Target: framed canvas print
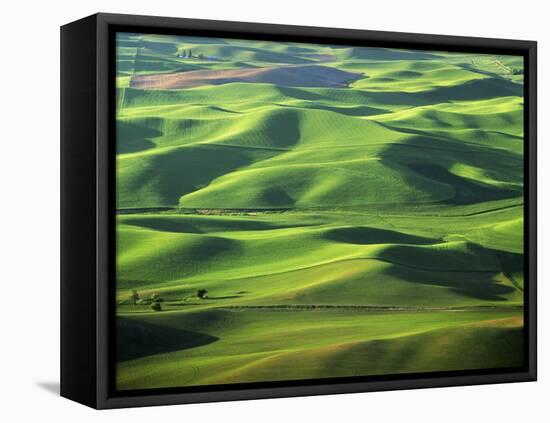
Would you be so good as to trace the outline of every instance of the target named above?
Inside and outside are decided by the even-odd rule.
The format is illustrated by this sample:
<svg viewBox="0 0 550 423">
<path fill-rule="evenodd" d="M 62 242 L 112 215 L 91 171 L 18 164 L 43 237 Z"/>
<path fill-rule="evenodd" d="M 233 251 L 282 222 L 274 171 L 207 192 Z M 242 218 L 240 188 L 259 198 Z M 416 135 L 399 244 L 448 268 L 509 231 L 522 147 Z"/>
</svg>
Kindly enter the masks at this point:
<svg viewBox="0 0 550 423">
<path fill-rule="evenodd" d="M 61 395 L 96 408 L 106 408 L 491 383 L 533 381 L 536 376 L 536 42 L 103 14 L 97 14 L 62 27 L 62 145 Z"/>
</svg>

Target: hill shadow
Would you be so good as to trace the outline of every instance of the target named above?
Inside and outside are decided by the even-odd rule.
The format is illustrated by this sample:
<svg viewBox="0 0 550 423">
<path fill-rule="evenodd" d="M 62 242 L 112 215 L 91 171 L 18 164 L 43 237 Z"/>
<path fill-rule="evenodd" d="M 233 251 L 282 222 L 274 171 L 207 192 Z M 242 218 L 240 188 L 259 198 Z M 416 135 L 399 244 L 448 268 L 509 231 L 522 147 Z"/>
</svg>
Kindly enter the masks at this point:
<svg viewBox="0 0 550 423">
<path fill-rule="evenodd" d="M 261 192 L 261 200 L 270 206 L 287 205 L 295 205 L 295 200 L 285 191 L 279 187 L 271 187 L 267 188 Z"/>
<path fill-rule="evenodd" d="M 476 79 L 467 81 L 461 84 L 436 88 L 418 93 L 420 97 L 427 99 L 432 102 L 442 102 L 457 101 L 480 100 L 506 96 L 523 96 L 523 86 L 501 78 L 485 78 L 483 79 Z"/>
<path fill-rule="evenodd" d="M 510 175 L 517 175 L 517 182 L 522 182 L 522 162 L 521 157 L 514 153 L 502 149 L 492 150 L 483 145 L 461 143 L 455 140 L 444 138 L 439 139 L 420 136 L 423 132 L 404 130 L 402 132 L 416 134 L 399 143 L 391 144 L 379 154 L 384 165 L 396 171 L 406 179 L 408 185 L 415 187 L 418 191 L 427 193 L 430 187 L 419 178 L 434 182 L 433 192 L 438 192 L 437 186 L 442 184 L 452 188 L 453 192 L 445 198 L 438 199 L 434 198 L 433 202 L 450 205 L 465 205 L 497 200 L 516 198 L 522 194 L 522 190 L 514 187 L 501 187 L 471 178 L 463 177 L 448 171 L 455 164 L 465 165 L 469 167 L 482 169 L 491 180 L 510 182 Z"/>
<path fill-rule="evenodd" d="M 117 317 L 116 326 L 116 350 L 117 362 L 120 362 L 153 355 L 193 348 L 212 343 L 220 338 L 206 334 L 198 332 L 155 325 L 145 322 L 123 317 Z"/>
<path fill-rule="evenodd" d="M 377 108 L 368 106 L 340 107 L 322 104 L 320 103 L 311 103 L 304 106 L 289 105 L 283 104 L 277 104 L 278 107 L 299 108 L 305 110 L 321 110 L 333 112 L 341 114 L 347 116 L 371 116 L 388 113 L 389 111 L 386 109 Z"/>
<path fill-rule="evenodd" d="M 345 243 L 361 245 L 394 243 L 403 244 L 431 244 L 439 241 L 437 240 L 413 235 L 411 235 L 396 231 L 367 227 L 348 227 L 333 229 L 325 233 L 324 237 L 329 240 Z"/>
<path fill-rule="evenodd" d="M 353 47 L 333 46 L 332 48 L 339 54 L 343 55 L 347 59 L 378 60 L 386 61 L 401 60 L 433 60 L 442 58 L 442 56 L 430 52 L 405 50 L 399 50 L 377 47 Z"/>
<path fill-rule="evenodd" d="M 146 150 L 155 147 L 155 144 L 149 139 L 156 137 L 161 136 L 162 132 L 152 128 L 132 122 L 120 120 L 116 120 L 117 146 L 117 154 L 132 153 Z"/>
<path fill-rule="evenodd" d="M 475 244 L 477 250 L 486 254 L 495 257 L 501 268 L 490 271 L 469 271 L 463 260 L 457 259 L 457 269 L 444 270 L 424 269 L 413 265 L 418 261 L 408 255 L 407 259 L 412 259 L 411 266 L 390 261 L 393 265 L 381 270 L 386 274 L 404 281 L 426 285 L 431 285 L 449 288 L 464 296 L 487 301 L 506 301 L 505 295 L 515 292 L 516 288 L 495 281 L 495 277 L 501 273 L 505 273 L 523 271 L 523 255 L 485 248 Z M 436 263 L 448 261 L 448 257 L 438 258 L 438 253 L 449 254 L 444 251 L 430 251 L 430 262 Z M 396 255 L 399 251 L 399 246 L 395 246 Z M 463 271 L 459 269 L 461 265 L 465 267 Z M 391 257 L 395 254 L 387 254 Z"/>
<path fill-rule="evenodd" d="M 181 218 L 179 216 L 172 218 L 168 216 L 156 217 L 150 217 L 132 216 L 124 219 L 122 223 L 158 231 L 176 233 L 183 233 L 206 234 L 217 231 L 258 231 L 288 228 L 313 226 L 315 223 L 304 223 L 288 224 L 255 220 L 247 220 L 243 219 L 237 220 L 219 218 L 219 220 L 213 219 L 203 219 L 192 217 Z"/>
<path fill-rule="evenodd" d="M 478 181 L 474 182 L 453 174 L 443 167 L 433 164 L 424 163 L 422 164 L 409 164 L 408 167 L 423 176 L 454 187 L 455 192 L 454 196 L 448 200 L 442 201 L 442 203 L 452 205 L 461 205 L 474 204 L 478 202 L 482 202 L 507 199 L 517 197 L 519 193 L 515 190 L 501 189 Z"/>
<path fill-rule="evenodd" d="M 456 85 L 448 86 L 442 86 L 418 92 L 394 91 L 385 91 L 381 92 L 373 91 L 365 91 L 364 94 L 367 100 L 373 101 L 379 105 L 393 105 L 420 106 L 431 105 L 441 103 L 449 103 L 453 101 L 463 101 L 486 100 L 506 96 L 523 96 L 523 86 L 505 79 L 496 78 L 473 79 Z M 371 80 L 384 81 L 378 77 Z"/>
</svg>

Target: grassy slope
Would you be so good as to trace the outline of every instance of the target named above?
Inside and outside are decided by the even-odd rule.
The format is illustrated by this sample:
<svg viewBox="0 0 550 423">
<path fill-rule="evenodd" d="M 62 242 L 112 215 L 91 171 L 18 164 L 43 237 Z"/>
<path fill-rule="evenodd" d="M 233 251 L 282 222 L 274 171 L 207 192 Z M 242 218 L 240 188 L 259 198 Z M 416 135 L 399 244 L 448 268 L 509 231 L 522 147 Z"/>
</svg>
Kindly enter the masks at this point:
<svg viewBox="0 0 550 423">
<path fill-rule="evenodd" d="M 515 58 L 321 46 L 299 44 L 200 39 L 189 37 L 139 36 L 128 34 L 118 40 L 117 146 L 118 208 L 145 210 L 118 216 L 117 300 L 119 305 L 119 388 L 134 388 L 508 366 L 521 364 L 521 309 L 509 308 L 523 304 L 522 251 L 523 124 L 521 75 L 511 75 L 511 68 L 521 67 Z M 317 63 L 364 75 L 347 89 L 290 87 L 267 84 L 234 83 L 179 90 L 142 90 L 128 88 L 132 75 L 207 69 L 228 69 Z M 163 297 L 163 313 L 151 313 L 148 305 L 129 306 L 129 295 L 136 288 L 144 298 L 155 292 Z M 204 210 L 190 214 L 146 211 L 156 207 L 179 207 Z M 210 59 L 181 59 L 176 53 L 189 49 Z M 198 288 L 208 288 L 209 298 L 200 302 L 193 296 Z M 371 311 L 373 307 L 392 307 L 401 311 Z M 482 312 L 472 307 L 496 307 Z M 247 209 L 240 212 L 216 209 Z"/>
<path fill-rule="evenodd" d="M 502 366 L 514 366 L 521 362 L 521 319 L 515 311 L 439 312 L 393 313 L 325 311 L 237 311 L 219 310 L 197 312 L 177 312 L 124 317 L 120 324 L 129 335 L 120 343 L 119 354 L 133 353 L 136 357 L 132 360 L 123 362 L 118 368 L 119 386 L 126 389 L 131 388 L 262 381 L 412 372 Z M 165 344 L 158 345 L 155 356 L 149 356 L 148 343 L 141 342 L 140 337 L 160 336 Z M 173 340 L 179 332 L 179 341 L 184 348 L 180 350 Z M 207 331 L 208 335 L 197 336 L 197 327 Z M 186 348 L 192 339 L 195 343 L 192 348 Z"/>
</svg>

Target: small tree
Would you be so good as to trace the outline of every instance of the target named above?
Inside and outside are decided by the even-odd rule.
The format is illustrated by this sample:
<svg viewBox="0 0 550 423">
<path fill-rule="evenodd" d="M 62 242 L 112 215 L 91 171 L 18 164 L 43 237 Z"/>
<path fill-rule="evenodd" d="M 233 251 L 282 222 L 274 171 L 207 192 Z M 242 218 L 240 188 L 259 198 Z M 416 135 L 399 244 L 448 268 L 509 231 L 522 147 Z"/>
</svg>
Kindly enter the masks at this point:
<svg viewBox="0 0 550 423">
<path fill-rule="evenodd" d="M 132 290 L 131 298 L 133 305 L 136 305 L 137 302 L 140 298 L 139 294 L 136 290 Z"/>
<path fill-rule="evenodd" d="M 197 297 L 202 300 L 203 299 L 207 298 L 207 290 L 205 289 L 199 289 L 197 292 Z"/>
<path fill-rule="evenodd" d="M 162 310 L 161 304 L 159 302 L 155 302 L 151 304 L 151 309 L 154 311 L 158 312 Z"/>
</svg>

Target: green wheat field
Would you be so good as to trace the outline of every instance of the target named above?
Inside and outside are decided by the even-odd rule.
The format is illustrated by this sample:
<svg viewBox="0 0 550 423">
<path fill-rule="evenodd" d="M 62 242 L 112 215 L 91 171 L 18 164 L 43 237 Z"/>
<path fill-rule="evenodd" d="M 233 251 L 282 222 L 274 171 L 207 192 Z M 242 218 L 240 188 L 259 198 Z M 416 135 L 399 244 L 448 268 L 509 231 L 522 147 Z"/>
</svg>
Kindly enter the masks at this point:
<svg viewBox="0 0 550 423">
<path fill-rule="evenodd" d="M 116 387 L 120 390 L 512 367 L 523 366 L 523 61 L 521 57 L 160 35 L 118 33 L 117 44 L 117 160 Z"/>
</svg>

